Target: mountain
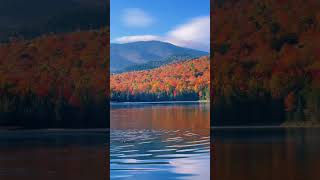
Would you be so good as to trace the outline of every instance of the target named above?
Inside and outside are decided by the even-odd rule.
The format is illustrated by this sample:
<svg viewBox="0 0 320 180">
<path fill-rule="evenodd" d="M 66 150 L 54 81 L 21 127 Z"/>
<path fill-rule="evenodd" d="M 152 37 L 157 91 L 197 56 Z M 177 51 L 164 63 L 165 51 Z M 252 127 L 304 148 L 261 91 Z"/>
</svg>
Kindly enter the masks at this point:
<svg viewBox="0 0 320 180">
<path fill-rule="evenodd" d="M 0 42 L 7 42 L 10 38 L 15 37 L 26 39 L 31 39 L 42 34 L 67 32 L 71 32 L 79 29 L 84 30 L 101 28 L 107 26 L 109 22 L 109 15 L 108 10 L 109 2 L 102 0 L 30 0 L 26 1 L 16 0 L 0 0 Z"/>
<path fill-rule="evenodd" d="M 172 44 L 164 42 L 158 41 L 142 41 L 136 42 L 122 44 L 118 44 L 112 43 L 110 49 L 110 68 L 111 72 L 121 72 L 135 70 L 149 69 L 161 66 L 161 65 L 170 63 L 170 62 L 183 60 L 195 58 L 202 56 L 208 55 L 208 53 L 206 52 L 185 48 L 176 46 Z"/>
</svg>

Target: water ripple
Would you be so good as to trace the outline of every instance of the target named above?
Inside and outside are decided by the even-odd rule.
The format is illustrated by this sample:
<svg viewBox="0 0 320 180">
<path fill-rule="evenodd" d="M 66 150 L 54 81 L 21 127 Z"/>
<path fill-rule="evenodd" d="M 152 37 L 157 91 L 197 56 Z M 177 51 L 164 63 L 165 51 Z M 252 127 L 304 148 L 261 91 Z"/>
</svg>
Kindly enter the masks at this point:
<svg viewBox="0 0 320 180">
<path fill-rule="evenodd" d="M 148 179 L 174 179 L 199 180 L 206 179 L 203 177 L 209 177 L 210 169 L 209 165 L 210 163 L 210 139 L 208 135 L 204 136 L 200 133 L 178 130 L 173 131 L 165 130 L 153 131 L 155 130 L 111 130 L 110 161 L 111 179 L 137 179 L 141 180 Z M 203 173 L 207 175 L 202 176 Z"/>
</svg>

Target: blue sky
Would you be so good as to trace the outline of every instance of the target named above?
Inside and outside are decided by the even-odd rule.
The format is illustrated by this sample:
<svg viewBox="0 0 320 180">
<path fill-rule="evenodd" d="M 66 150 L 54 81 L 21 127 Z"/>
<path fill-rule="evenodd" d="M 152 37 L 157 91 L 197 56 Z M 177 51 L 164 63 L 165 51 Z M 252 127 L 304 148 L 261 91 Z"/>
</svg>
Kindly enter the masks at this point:
<svg viewBox="0 0 320 180">
<path fill-rule="evenodd" d="M 210 19 L 210 0 L 111 0 L 111 14 L 110 18 L 111 42 L 116 43 L 122 43 L 146 40 L 157 40 L 169 42 L 180 46 L 209 51 L 210 31 L 209 25 Z"/>
</svg>

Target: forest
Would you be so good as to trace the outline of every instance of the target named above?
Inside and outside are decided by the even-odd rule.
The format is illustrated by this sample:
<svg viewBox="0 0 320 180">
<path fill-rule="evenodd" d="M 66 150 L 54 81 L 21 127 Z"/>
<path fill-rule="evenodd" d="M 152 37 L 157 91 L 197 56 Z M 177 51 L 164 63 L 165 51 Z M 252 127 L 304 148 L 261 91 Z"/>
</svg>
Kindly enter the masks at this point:
<svg viewBox="0 0 320 180">
<path fill-rule="evenodd" d="M 227 0 L 214 6 L 211 13 L 212 43 L 212 78 L 211 87 L 213 89 L 212 108 L 213 116 L 212 125 L 260 125 L 300 123 L 319 124 L 320 120 L 320 11 L 320 0 Z"/>
<path fill-rule="evenodd" d="M 210 78 L 210 61 L 208 56 L 204 56 L 196 59 L 188 60 L 165 65 L 158 68 L 147 70 L 127 72 L 118 74 L 112 74 L 110 78 L 110 85 L 111 91 L 110 97 L 111 101 L 121 102 L 128 101 L 126 102 L 139 101 L 184 101 L 188 100 L 192 101 L 199 100 L 210 100 L 210 94 L 209 86 Z"/>
<path fill-rule="evenodd" d="M 109 64 L 108 56 L 109 52 L 109 28 L 105 28 L 97 30 L 82 31 L 60 34 L 51 34 L 43 35 L 31 40 L 25 40 L 13 39 L 9 42 L 0 44 L 0 126 L 15 126 L 29 128 L 44 128 L 49 127 L 70 128 L 68 127 L 76 128 L 105 127 L 109 126 L 107 121 L 108 113 L 108 105 L 107 100 L 109 92 L 108 82 L 109 74 L 108 68 Z"/>
</svg>

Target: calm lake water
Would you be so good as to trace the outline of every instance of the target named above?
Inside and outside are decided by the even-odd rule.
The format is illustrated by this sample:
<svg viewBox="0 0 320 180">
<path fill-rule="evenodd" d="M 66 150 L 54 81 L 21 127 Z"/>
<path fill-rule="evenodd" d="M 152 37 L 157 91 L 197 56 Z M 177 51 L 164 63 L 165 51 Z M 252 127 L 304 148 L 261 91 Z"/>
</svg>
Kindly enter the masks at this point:
<svg viewBox="0 0 320 180">
<path fill-rule="evenodd" d="M 212 151 L 212 179 L 223 180 L 247 180 L 251 179 L 266 180 L 319 180 L 320 174 L 320 129 L 316 128 L 305 128 L 301 129 L 297 128 L 291 129 L 278 128 L 240 129 L 234 129 L 213 129 L 211 133 L 213 134 Z"/>
<path fill-rule="evenodd" d="M 3 180 L 78 180 L 105 179 L 108 175 L 107 165 L 106 163 L 108 160 L 106 156 L 107 146 L 108 148 L 107 140 L 108 136 L 106 132 L 93 130 L 89 132 L 77 131 L 54 131 L 42 130 L 40 131 L 22 131 L 8 132 L 4 131 L 0 132 L 0 179 Z"/>
<path fill-rule="evenodd" d="M 111 104 L 111 121 L 110 144 L 110 169 L 111 179 L 137 179 L 141 180 L 174 179 L 197 180 L 210 180 L 210 109 L 208 103 L 188 102 L 190 103 L 163 103 L 159 104 L 137 103 L 132 103 L 128 104 L 124 103 L 116 104 Z"/>
</svg>

